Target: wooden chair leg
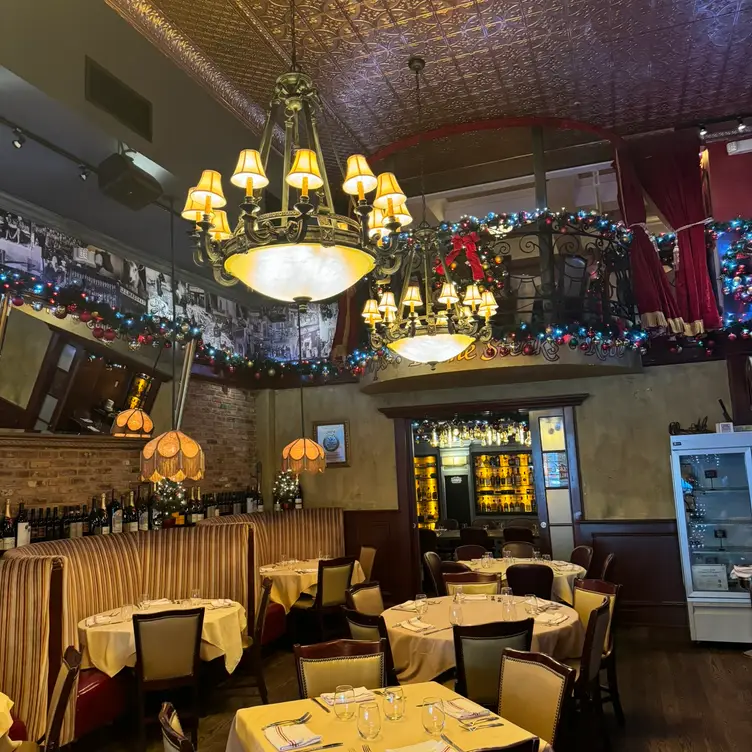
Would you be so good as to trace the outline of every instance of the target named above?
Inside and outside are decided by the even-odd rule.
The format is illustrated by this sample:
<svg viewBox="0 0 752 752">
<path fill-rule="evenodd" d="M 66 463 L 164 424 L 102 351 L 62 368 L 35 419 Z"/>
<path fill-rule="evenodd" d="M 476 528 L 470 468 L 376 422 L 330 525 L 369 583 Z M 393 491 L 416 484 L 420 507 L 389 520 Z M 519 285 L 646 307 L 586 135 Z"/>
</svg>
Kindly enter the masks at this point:
<svg viewBox="0 0 752 752">
<path fill-rule="evenodd" d="M 620 700 L 616 667 L 616 663 L 613 657 L 608 662 L 606 667 L 607 681 L 609 696 L 613 706 L 617 722 L 621 727 L 625 727 L 625 717 Z"/>
<path fill-rule="evenodd" d="M 260 696 L 263 704 L 268 704 L 268 694 L 263 671 L 263 667 L 260 646 L 253 648 L 252 657 L 256 679 Z"/>
<path fill-rule="evenodd" d="M 596 721 L 597 736 L 599 740 L 599 748 L 607 751 L 610 750 L 610 740 L 605 725 L 605 719 L 603 711 L 603 699 L 601 695 L 601 689 L 598 680 L 593 682 L 592 695 L 592 701 L 594 714 Z"/>
<path fill-rule="evenodd" d="M 139 691 L 137 694 L 138 710 L 138 720 L 139 726 L 138 730 L 139 746 L 141 752 L 146 752 L 147 748 L 146 722 L 145 711 L 145 697 L 143 692 Z"/>
</svg>

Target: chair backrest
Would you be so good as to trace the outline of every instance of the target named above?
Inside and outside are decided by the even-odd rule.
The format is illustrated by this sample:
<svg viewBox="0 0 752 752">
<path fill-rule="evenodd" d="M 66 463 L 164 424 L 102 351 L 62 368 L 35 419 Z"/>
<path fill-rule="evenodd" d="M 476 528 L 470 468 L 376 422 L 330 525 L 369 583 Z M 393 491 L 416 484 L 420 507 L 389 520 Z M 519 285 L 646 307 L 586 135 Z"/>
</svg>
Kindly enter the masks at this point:
<svg viewBox="0 0 752 752">
<path fill-rule="evenodd" d="M 346 591 L 350 588 L 355 559 L 351 557 L 342 557 L 329 560 L 319 560 L 318 571 L 318 581 L 315 607 L 324 608 L 343 605 L 346 603 Z"/>
<path fill-rule="evenodd" d="M 604 655 L 608 655 L 613 648 L 613 624 L 617 602 L 621 587 L 612 583 L 594 579 L 575 580 L 573 606 L 577 612 L 581 623 L 587 630 L 591 612 L 599 606 L 603 597 L 608 598 L 609 614 L 609 622 L 604 639 L 603 648 Z"/>
<path fill-rule="evenodd" d="M 336 640 L 307 646 L 294 645 L 301 699 L 320 696 L 323 692 L 333 692 L 337 685 L 348 684 L 354 687 L 365 687 L 369 689 L 382 688 L 385 684 L 385 641 L 381 640 L 371 642 L 351 640 Z"/>
<path fill-rule="evenodd" d="M 379 583 L 372 581 L 368 581 L 351 586 L 346 593 L 346 606 L 363 614 L 380 615 L 384 610 L 383 598 Z"/>
<path fill-rule="evenodd" d="M 459 545 L 455 551 L 455 556 L 457 561 L 470 561 L 473 559 L 480 559 L 488 550 L 483 546 L 475 544 Z"/>
<path fill-rule="evenodd" d="M 585 685 L 598 680 L 609 621 L 610 620 L 608 599 L 601 596 L 601 604 L 590 612 L 580 663 L 580 669 L 576 683 Z"/>
<path fill-rule="evenodd" d="M 261 584 L 261 590 L 259 598 L 259 603 L 253 629 L 253 644 L 260 647 L 262 643 L 263 632 L 269 603 L 273 580 L 268 577 L 263 577 Z"/>
<path fill-rule="evenodd" d="M 530 618 L 521 621 L 511 622 L 498 622 L 472 626 L 453 626 L 457 676 L 456 691 L 471 700 L 494 710 L 498 707 L 499 679 L 502 652 L 506 647 L 529 652 L 532 639 L 534 619 Z"/>
<path fill-rule="evenodd" d="M 486 529 L 474 527 L 468 527 L 460 530 L 460 541 L 462 545 L 477 545 L 482 547 L 486 550 L 491 550 L 491 540 Z"/>
<path fill-rule="evenodd" d="M 522 596 L 530 594 L 550 600 L 551 598 L 554 575 L 552 568 L 543 564 L 513 564 L 506 569 L 506 577 L 508 585 L 512 590 L 514 595 Z"/>
<path fill-rule="evenodd" d="M 448 530 L 455 530 L 459 529 L 459 524 L 458 520 L 451 518 L 439 520 L 436 524 L 436 526 Z"/>
<path fill-rule="evenodd" d="M 185 736 L 176 711 L 170 702 L 163 703 L 158 716 L 162 732 L 163 746 L 164 752 L 194 752 L 194 748 L 190 740 Z"/>
<path fill-rule="evenodd" d="M 502 547 L 502 552 L 511 552 L 511 556 L 515 558 L 533 558 L 534 554 L 534 547 L 532 543 L 521 541 L 506 542 Z"/>
<path fill-rule="evenodd" d="M 377 551 L 376 547 L 361 546 L 359 558 L 359 562 L 364 573 L 365 579 L 367 581 L 371 580 L 374 562 Z"/>
<path fill-rule="evenodd" d="M 446 595 L 442 574 L 442 562 L 438 554 L 434 551 L 428 551 L 423 553 L 423 557 L 425 565 L 437 596 L 442 596 Z"/>
<path fill-rule="evenodd" d="M 604 581 L 611 581 L 612 576 L 612 572 L 615 561 L 615 555 L 613 552 L 608 554 L 604 561 L 601 573 L 600 579 Z"/>
<path fill-rule="evenodd" d="M 586 545 L 580 545 L 573 550 L 570 556 L 570 562 L 584 568 L 588 573 L 593 557 L 593 548 Z"/>
<path fill-rule="evenodd" d="M 164 611 L 151 614 L 134 614 L 133 621 L 136 652 L 136 673 L 138 681 L 146 685 L 153 683 L 164 684 L 165 686 L 192 683 L 198 676 L 200 659 L 199 655 L 204 616 L 204 608 Z"/>
<path fill-rule="evenodd" d="M 531 529 L 523 527 L 513 526 L 507 526 L 503 528 L 504 538 L 504 542 L 526 542 L 532 544 L 534 539 L 533 532 Z"/>
<path fill-rule="evenodd" d="M 374 641 L 383 640 L 385 649 L 387 681 L 391 686 L 399 683 L 396 676 L 387 628 L 383 616 L 364 614 L 349 608 L 342 608 L 349 627 L 351 638 L 355 640 L 376 642 Z"/>
<path fill-rule="evenodd" d="M 565 704 L 571 696 L 576 671 L 543 654 L 519 651 L 507 648 L 502 651 L 498 713 L 507 720 L 546 740 L 555 749 L 559 749 L 557 735 Z"/>
<path fill-rule="evenodd" d="M 483 594 L 494 595 L 498 593 L 499 582 L 499 578 L 497 574 L 490 573 L 468 572 L 463 572 L 459 573 L 447 573 L 443 574 L 444 581 L 447 595 L 454 595 L 458 587 L 462 587 L 463 592 L 469 594 Z"/>
<path fill-rule="evenodd" d="M 48 716 L 44 743 L 42 748 L 44 752 L 52 752 L 60 747 L 60 733 L 70 697 L 78 674 L 80 669 L 82 654 L 70 645 L 65 651 L 62 662 L 48 705 Z"/>
<path fill-rule="evenodd" d="M 437 550 L 437 545 L 438 537 L 435 531 L 427 528 L 418 528 L 419 544 L 420 552 L 424 554 L 427 552 Z"/>
</svg>

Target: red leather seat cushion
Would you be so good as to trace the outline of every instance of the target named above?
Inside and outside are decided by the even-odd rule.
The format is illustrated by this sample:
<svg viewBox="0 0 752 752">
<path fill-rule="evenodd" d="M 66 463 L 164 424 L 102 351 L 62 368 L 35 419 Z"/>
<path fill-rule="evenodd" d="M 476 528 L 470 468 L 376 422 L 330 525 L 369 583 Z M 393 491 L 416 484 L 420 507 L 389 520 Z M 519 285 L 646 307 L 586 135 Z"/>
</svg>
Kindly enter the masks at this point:
<svg viewBox="0 0 752 752">
<path fill-rule="evenodd" d="M 128 671 L 122 671 L 112 678 L 97 669 L 88 669 L 80 672 L 76 702 L 75 737 L 79 738 L 98 728 L 108 725 L 114 721 L 127 710 L 129 699 L 132 695 L 131 679 Z"/>
<path fill-rule="evenodd" d="M 271 601 L 268 605 L 261 643 L 265 645 L 270 643 L 282 636 L 286 633 L 286 616 L 284 608 L 281 604 Z"/>
<path fill-rule="evenodd" d="M 11 713 L 13 720 L 13 722 L 8 732 L 8 737 L 14 741 L 27 741 L 28 739 L 26 726 L 23 721 L 15 717 L 13 713 Z"/>
</svg>

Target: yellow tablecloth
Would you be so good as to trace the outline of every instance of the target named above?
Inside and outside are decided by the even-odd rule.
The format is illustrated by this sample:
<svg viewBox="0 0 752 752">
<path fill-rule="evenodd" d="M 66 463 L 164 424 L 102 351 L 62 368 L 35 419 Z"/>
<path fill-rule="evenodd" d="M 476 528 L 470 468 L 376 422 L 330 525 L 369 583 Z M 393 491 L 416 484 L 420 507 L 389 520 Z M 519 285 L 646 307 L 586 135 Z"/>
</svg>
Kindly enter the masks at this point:
<svg viewBox="0 0 752 752">
<path fill-rule="evenodd" d="M 11 709 L 14 703 L 8 696 L 0 692 L 0 752 L 5 752 L 13 749 L 18 746 L 21 742 L 14 742 L 6 736 L 13 723 L 11 715 Z"/>
<path fill-rule="evenodd" d="M 272 581 L 271 600 L 282 605 L 288 614 L 293 605 L 303 593 L 315 595 L 316 591 L 318 574 L 318 558 L 283 566 L 279 564 L 264 566 L 260 568 L 261 577 L 270 577 Z M 351 584 L 357 584 L 365 580 L 365 576 L 360 564 L 356 559 L 353 571 Z"/>
<path fill-rule="evenodd" d="M 113 677 L 126 666 L 133 667 L 136 661 L 135 640 L 132 619 L 122 622 L 86 627 L 86 620 L 79 621 L 78 628 L 81 647 L 83 651 L 82 668 L 94 667 Z M 205 607 L 205 611 L 200 649 L 201 659 L 208 661 L 223 655 L 227 673 L 233 672 L 242 658 L 243 648 L 242 634 L 247 625 L 245 609 L 241 604 L 233 602 L 231 606 L 213 609 L 208 601 L 201 601 L 198 605 Z M 196 608 L 190 601 L 179 604 L 168 604 L 152 607 L 145 613 L 155 613 L 159 611 Z"/>
<path fill-rule="evenodd" d="M 397 626 L 398 622 L 415 617 L 415 613 L 390 608 L 382 614 L 387 625 L 390 644 L 399 681 L 404 684 L 429 681 L 456 665 L 452 630 L 449 618 L 451 596 L 430 600 L 426 613 L 420 619 L 441 630 L 432 634 L 415 633 Z M 562 605 L 555 613 L 567 615 L 567 621 L 553 626 L 535 622 L 531 649 L 561 659 L 580 657 L 585 634 L 576 611 Z M 463 624 L 467 626 L 503 621 L 502 604 L 496 601 L 485 600 L 481 601 L 466 601 L 462 604 Z M 515 620 L 530 618 L 525 610 L 523 597 L 516 597 L 515 602 Z"/>
<path fill-rule="evenodd" d="M 226 752 L 276 752 L 276 748 L 265 738 L 262 727 L 272 722 L 299 717 L 309 711 L 313 716 L 306 724 L 309 729 L 322 737 L 321 745 L 342 742 L 336 752 L 361 751 L 364 740 L 358 736 L 357 717 L 349 721 L 339 721 L 333 710 L 327 714 L 315 701 L 309 699 L 242 709 L 237 712 L 228 739 Z M 391 722 L 384 717 L 382 699 L 378 699 L 382 717 L 381 730 L 377 739 L 367 742 L 372 752 L 380 752 L 434 739 L 439 742 L 439 736 L 432 737 L 424 730 L 421 719 L 422 709 L 418 706 L 427 697 L 438 697 L 445 700 L 455 699 L 460 696 L 440 684 L 429 682 L 403 686 L 406 700 L 406 712 L 402 719 Z M 463 730 L 460 723 L 447 715 L 444 732 L 460 749 L 477 749 L 501 747 L 528 739 L 532 736 L 529 732 L 507 721 L 501 727 L 471 732 Z M 543 750 L 551 751 L 547 746 Z"/>
<path fill-rule="evenodd" d="M 490 568 L 483 567 L 480 560 L 467 561 L 461 562 L 475 571 L 501 574 L 505 578 L 506 569 L 513 564 L 533 564 L 552 567 L 554 573 L 554 577 L 552 589 L 552 595 L 560 600 L 570 604 L 573 603 L 573 593 L 575 580 L 585 577 L 586 570 L 580 566 L 566 562 L 528 559 L 512 559 L 496 558 L 491 560 Z"/>
</svg>

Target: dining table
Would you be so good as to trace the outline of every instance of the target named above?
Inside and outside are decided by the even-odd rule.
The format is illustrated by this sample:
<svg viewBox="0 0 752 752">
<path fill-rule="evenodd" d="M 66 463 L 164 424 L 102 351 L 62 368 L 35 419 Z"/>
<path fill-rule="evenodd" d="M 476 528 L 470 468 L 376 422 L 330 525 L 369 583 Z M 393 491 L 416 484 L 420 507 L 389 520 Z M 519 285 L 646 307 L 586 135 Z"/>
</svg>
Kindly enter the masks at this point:
<svg viewBox="0 0 752 752">
<path fill-rule="evenodd" d="M 506 581 L 506 569 L 515 564 L 529 564 L 550 567 L 553 571 L 554 576 L 552 588 L 552 595 L 567 604 L 573 604 L 574 582 L 586 576 L 586 570 L 582 567 L 571 562 L 552 560 L 502 557 L 504 558 L 475 559 L 461 562 L 474 571 L 485 573 L 493 573 L 501 575 L 502 580 Z"/>
<path fill-rule="evenodd" d="M 380 709 L 381 727 L 377 737 L 369 741 L 361 738 L 358 731 L 357 712 L 351 720 L 339 720 L 331 709 L 324 710 L 313 698 L 240 709 L 235 715 L 227 741 L 226 752 L 278 752 L 278 748 L 269 741 L 264 732 L 264 727 L 282 721 L 301 718 L 306 712 L 311 714 L 304 726 L 321 740 L 308 746 L 312 751 L 327 745 L 342 752 L 383 752 L 421 744 L 419 752 L 452 752 L 503 747 L 532 738 L 533 734 L 501 717 L 487 728 L 470 731 L 461 723 L 447 713 L 442 734 L 429 734 L 422 724 L 422 706 L 427 697 L 439 698 L 444 704 L 461 701 L 460 695 L 437 682 L 421 682 L 402 687 L 405 699 L 405 713 L 399 720 L 388 720 L 383 712 L 384 696 L 378 689 L 375 699 Z M 541 746 L 541 752 L 552 752 L 547 744 Z M 308 747 L 301 746 L 296 749 L 304 750 Z"/>
<path fill-rule="evenodd" d="M 134 667 L 136 662 L 136 649 L 132 614 L 152 614 L 163 611 L 204 608 L 204 616 L 200 646 L 200 658 L 205 661 L 211 661 L 223 655 L 227 673 L 232 673 L 240 662 L 243 652 L 243 636 L 247 625 L 246 610 L 240 603 L 227 599 L 187 599 L 179 601 L 161 599 L 143 603 L 139 607 L 127 606 L 88 617 L 78 623 L 79 638 L 82 651 L 82 669 L 94 667 L 112 677 L 126 667 Z"/>
<path fill-rule="evenodd" d="M 282 562 L 261 566 L 259 570 L 262 578 L 269 577 L 272 581 L 272 587 L 270 595 L 271 600 L 282 605 L 288 614 L 294 603 L 304 594 L 315 597 L 318 583 L 318 566 L 320 558 L 306 560 Z M 355 560 L 351 581 L 352 585 L 365 581 L 365 575 L 359 561 Z"/>
<path fill-rule="evenodd" d="M 453 600 L 452 596 L 428 599 L 426 611 L 420 618 L 421 623 L 431 625 L 424 631 L 413 631 L 402 624 L 418 616 L 417 612 L 400 604 L 382 612 L 386 625 L 397 677 L 401 684 L 430 681 L 456 665 L 452 625 L 450 619 L 450 610 Z M 535 616 L 531 649 L 562 660 L 580 657 L 584 640 L 584 631 L 577 612 L 566 605 L 546 601 L 541 603 L 546 610 Z M 466 596 L 461 605 L 463 627 L 505 621 L 517 621 L 530 618 L 529 607 L 525 597 L 511 596 L 512 609 L 506 614 L 501 596 L 481 596 Z"/>
<path fill-rule="evenodd" d="M 0 692 L 0 752 L 4 752 L 14 749 L 21 744 L 18 742 L 14 742 L 9 738 L 8 733 L 13 723 L 13 719 L 11 713 L 11 709 L 15 703 L 4 693 Z"/>
</svg>

